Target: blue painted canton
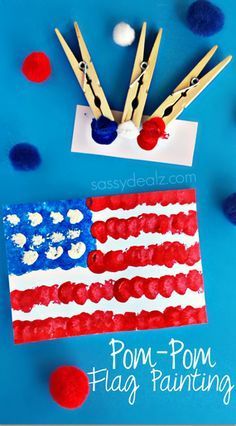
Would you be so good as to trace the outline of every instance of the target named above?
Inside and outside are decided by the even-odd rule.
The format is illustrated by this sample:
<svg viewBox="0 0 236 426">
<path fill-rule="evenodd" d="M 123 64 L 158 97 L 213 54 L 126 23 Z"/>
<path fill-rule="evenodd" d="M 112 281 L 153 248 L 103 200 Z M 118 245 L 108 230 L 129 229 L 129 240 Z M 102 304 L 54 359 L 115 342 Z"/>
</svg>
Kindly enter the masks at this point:
<svg viewBox="0 0 236 426">
<path fill-rule="evenodd" d="M 39 270 L 45 270 L 59 268 L 66 270 L 77 266 L 87 267 L 87 256 L 90 251 L 96 248 L 96 243 L 90 232 L 92 221 L 92 213 L 87 207 L 84 199 L 79 200 L 73 200 L 28 204 L 8 205 L 3 208 L 3 217 L 7 249 L 8 264 L 9 274 L 21 275 L 28 272 Z"/>
</svg>

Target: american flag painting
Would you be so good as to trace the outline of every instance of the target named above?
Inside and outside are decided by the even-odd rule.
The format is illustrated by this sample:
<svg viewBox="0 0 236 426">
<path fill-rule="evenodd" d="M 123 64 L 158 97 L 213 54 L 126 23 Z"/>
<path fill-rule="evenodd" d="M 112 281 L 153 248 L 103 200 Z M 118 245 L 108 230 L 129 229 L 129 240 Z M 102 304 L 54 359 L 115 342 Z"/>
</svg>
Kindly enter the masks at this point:
<svg viewBox="0 0 236 426">
<path fill-rule="evenodd" d="M 4 223 L 7 251 L 14 337 L 15 343 L 20 343 L 87 334 L 133 330 L 139 330 L 205 323 L 206 319 L 205 302 L 197 220 L 195 190 L 189 189 L 94 197 L 85 199 L 4 206 Z"/>
</svg>

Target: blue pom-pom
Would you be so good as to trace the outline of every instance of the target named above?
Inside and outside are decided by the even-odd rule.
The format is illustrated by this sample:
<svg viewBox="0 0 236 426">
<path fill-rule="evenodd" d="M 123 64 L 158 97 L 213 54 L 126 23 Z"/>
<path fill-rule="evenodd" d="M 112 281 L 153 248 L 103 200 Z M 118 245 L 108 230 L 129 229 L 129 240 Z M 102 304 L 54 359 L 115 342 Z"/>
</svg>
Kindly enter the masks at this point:
<svg viewBox="0 0 236 426">
<path fill-rule="evenodd" d="M 198 0 L 191 4 L 188 10 L 187 17 L 187 21 L 190 29 L 195 33 L 199 35 L 206 36 L 210 36 L 218 32 L 223 28 L 224 22 L 224 15 L 221 9 L 207 0 Z"/>
<path fill-rule="evenodd" d="M 236 224 L 236 193 L 233 193 L 230 195 L 224 200 L 223 205 L 223 209 L 224 213 L 231 223 L 232 222 L 235 226 Z"/>
<path fill-rule="evenodd" d="M 104 116 L 101 116 L 97 119 L 93 119 L 91 124 L 92 132 L 92 137 L 94 141 L 100 144 L 104 144 L 106 145 L 110 144 L 116 139 L 117 135 L 117 130 L 118 126 L 116 122 L 111 120 Z"/>
<path fill-rule="evenodd" d="M 11 162 L 13 166 L 16 170 L 28 171 L 36 169 L 40 164 L 41 162 L 41 158 L 39 153 L 36 147 L 30 144 L 26 143 L 20 143 L 15 145 L 10 149 L 9 156 Z"/>
</svg>

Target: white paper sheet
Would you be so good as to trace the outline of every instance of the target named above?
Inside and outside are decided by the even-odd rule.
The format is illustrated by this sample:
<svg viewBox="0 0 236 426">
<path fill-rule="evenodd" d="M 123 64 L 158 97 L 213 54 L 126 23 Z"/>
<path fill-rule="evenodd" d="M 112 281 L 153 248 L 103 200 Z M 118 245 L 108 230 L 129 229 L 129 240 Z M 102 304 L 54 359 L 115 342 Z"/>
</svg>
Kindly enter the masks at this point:
<svg viewBox="0 0 236 426">
<path fill-rule="evenodd" d="M 93 116 L 90 107 L 78 105 L 76 109 L 76 114 L 74 128 L 71 151 L 80 153 L 102 155 L 123 158 L 149 161 L 188 166 L 192 166 L 198 123 L 181 120 L 176 120 L 168 126 L 167 131 L 170 135 L 168 139 L 160 139 L 156 147 L 150 151 L 146 151 L 140 148 L 136 140 L 131 140 L 123 139 L 120 135 L 111 145 L 101 145 L 96 143 L 91 136 L 91 123 Z M 113 111 L 115 117 L 118 120 L 121 114 L 119 111 Z"/>
</svg>

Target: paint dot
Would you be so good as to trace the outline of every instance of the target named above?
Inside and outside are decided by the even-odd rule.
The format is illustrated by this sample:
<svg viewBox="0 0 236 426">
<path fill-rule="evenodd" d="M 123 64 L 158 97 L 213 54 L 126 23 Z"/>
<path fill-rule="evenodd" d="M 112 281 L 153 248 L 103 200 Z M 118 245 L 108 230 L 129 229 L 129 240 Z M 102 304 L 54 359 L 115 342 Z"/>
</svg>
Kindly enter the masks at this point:
<svg viewBox="0 0 236 426">
<path fill-rule="evenodd" d="M 46 257 L 51 260 L 55 260 L 59 258 L 63 253 L 63 249 L 60 245 L 59 247 L 50 247 L 48 251 L 46 253 Z"/>
<path fill-rule="evenodd" d="M 46 240 L 40 235 L 34 235 L 32 239 L 32 242 L 34 246 L 39 246 Z"/>
<path fill-rule="evenodd" d="M 67 236 L 69 239 L 75 239 L 79 237 L 81 233 L 81 231 L 79 230 L 69 230 Z"/>
<path fill-rule="evenodd" d="M 35 263 L 38 258 L 38 253 L 36 251 L 30 250 L 29 251 L 25 251 L 23 255 L 22 262 L 27 265 L 31 265 Z"/>
<path fill-rule="evenodd" d="M 70 209 L 67 214 L 67 215 L 69 218 L 71 224 L 75 224 L 81 222 L 81 221 L 83 218 L 84 217 L 81 211 L 77 209 Z"/>
<path fill-rule="evenodd" d="M 71 248 L 68 252 L 69 257 L 73 259 L 78 259 L 85 253 L 86 247 L 84 243 L 83 242 L 79 242 L 76 244 L 71 243 Z"/>
<path fill-rule="evenodd" d="M 23 248 L 27 240 L 24 234 L 20 233 L 17 233 L 12 235 L 12 239 L 15 244 L 16 245 L 21 248 Z"/>
<path fill-rule="evenodd" d="M 9 153 L 9 158 L 11 162 L 13 167 L 17 170 L 26 171 L 30 171 L 35 169 L 38 168 L 41 163 L 41 158 L 39 153 L 36 147 L 30 144 L 26 143 L 21 143 L 14 145 L 11 149 Z"/>
<path fill-rule="evenodd" d="M 52 212 L 51 211 L 50 216 L 52 219 L 53 224 L 57 224 L 62 222 L 64 219 L 63 215 L 59 212 Z"/>
<path fill-rule="evenodd" d="M 15 214 L 11 214 L 13 215 L 7 215 L 6 218 L 7 221 L 11 223 L 10 224 L 15 226 L 20 222 L 20 218 Z"/>
<path fill-rule="evenodd" d="M 59 232 L 55 232 L 50 236 L 50 240 L 51 239 L 53 243 L 57 243 L 62 241 L 66 239 L 65 238 L 63 234 Z"/>
<path fill-rule="evenodd" d="M 35 227 L 36 226 L 42 223 L 43 219 L 42 215 L 40 213 L 36 212 L 34 213 L 30 213 L 29 212 L 28 217 L 31 222 L 31 226 Z"/>
</svg>

